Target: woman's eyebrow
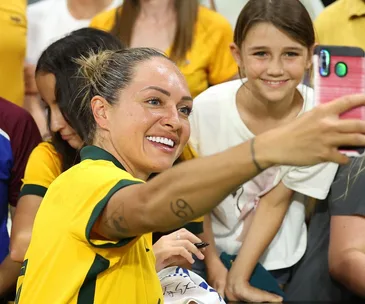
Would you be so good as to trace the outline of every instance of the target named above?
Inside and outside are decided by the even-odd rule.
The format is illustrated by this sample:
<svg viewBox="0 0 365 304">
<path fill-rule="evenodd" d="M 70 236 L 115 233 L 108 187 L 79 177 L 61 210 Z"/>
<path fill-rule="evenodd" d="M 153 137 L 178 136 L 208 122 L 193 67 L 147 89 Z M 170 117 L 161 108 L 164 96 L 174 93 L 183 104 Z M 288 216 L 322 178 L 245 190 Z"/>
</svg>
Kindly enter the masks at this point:
<svg viewBox="0 0 365 304">
<path fill-rule="evenodd" d="M 157 86 L 149 86 L 141 90 L 144 91 L 149 89 L 156 90 L 167 96 L 171 96 L 171 93 L 166 90 L 161 88 Z"/>
</svg>

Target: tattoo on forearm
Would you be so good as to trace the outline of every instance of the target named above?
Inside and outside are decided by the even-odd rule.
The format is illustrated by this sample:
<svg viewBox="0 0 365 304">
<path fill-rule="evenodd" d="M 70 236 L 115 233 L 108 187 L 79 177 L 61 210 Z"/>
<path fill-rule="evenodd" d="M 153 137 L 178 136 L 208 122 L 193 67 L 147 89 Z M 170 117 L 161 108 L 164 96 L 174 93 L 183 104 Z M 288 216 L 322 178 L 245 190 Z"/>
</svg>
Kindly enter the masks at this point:
<svg viewBox="0 0 365 304">
<path fill-rule="evenodd" d="M 109 218 L 108 217 L 105 224 L 111 229 L 114 230 L 119 234 L 125 235 L 129 233 L 130 231 L 129 226 L 124 216 L 124 202 L 122 202 L 117 209 L 113 212 Z"/>
<path fill-rule="evenodd" d="M 193 217 L 194 213 L 193 209 L 191 207 L 187 202 L 182 199 L 178 199 L 176 202 L 172 201 L 170 204 L 171 211 L 178 217 L 181 219 L 187 219 Z"/>
</svg>

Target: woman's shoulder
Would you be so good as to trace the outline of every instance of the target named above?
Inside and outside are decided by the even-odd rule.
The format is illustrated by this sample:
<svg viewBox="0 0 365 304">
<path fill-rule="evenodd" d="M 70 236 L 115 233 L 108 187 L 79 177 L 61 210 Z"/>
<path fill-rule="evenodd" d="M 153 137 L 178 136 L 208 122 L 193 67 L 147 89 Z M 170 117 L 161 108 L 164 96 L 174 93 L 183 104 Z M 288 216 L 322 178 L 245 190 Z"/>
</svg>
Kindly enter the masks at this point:
<svg viewBox="0 0 365 304">
<path fill-rule="evenodd" d="M 91 20 L 90 27 L 91 27 L 106 31 L 111 31 L 114 25 L 116 17 L 117 12 L 120 13 L 122 9 L 122 7 L 120 6 L 103 12 L 97 15 Z"/>
<path fill-rule="evenodd" d="M 328 198 L 329 206 L 331 215 L 356 215 L 365 216 L 365 200 L 363 194 L 363 190 L 365 181 L 364 166 L 364 156 L 361 157 L 351 158 L 348 164 L 340 166 L 331 188 L 330 194 Z"/>
<path fill-rule="evenodd" d="M 60 154 L 56 150 L 53 144 L 48 141 L 39 143 L 33 150 L 28 161 L 27 168 L 39 168 L 43 167 L 48 170 L 54 171 L 56 175 L 60 174 L 62 170 L 62 163 Z"/>
<path fill-rule="evenodd" d="M 231 24 L 229 22 L 224 16 L 219 13 L 208 8 L 202 5 L 199 6 L 197 22 L 202 25 L 206 28 L 208 28 L 213 31 L 214 30 L 220 32 L 228 30 L 231 32 L 232 30 Z"/>
<path fill-rule="evenodd" d="M 29 194 L 37 195 L 43 197 L 47 190 L 50 184 L 61 174 L 62 168 L 62 164 L 60 156 L 51 142 L 43 142 L 36 146 L 33 150 L 28 161 L 25 172 L 23 180 L 23 186 L 21 192 L 21 196 Z"/>
<path fill-rule="evenodd" d="M 49 141 L 45 141 L 40 143 L 33 149 L 32 154 L 43 155 L 49 155 L 53 157 L 59 157 L 59 156 L 53 144 Z"/>
</svg>

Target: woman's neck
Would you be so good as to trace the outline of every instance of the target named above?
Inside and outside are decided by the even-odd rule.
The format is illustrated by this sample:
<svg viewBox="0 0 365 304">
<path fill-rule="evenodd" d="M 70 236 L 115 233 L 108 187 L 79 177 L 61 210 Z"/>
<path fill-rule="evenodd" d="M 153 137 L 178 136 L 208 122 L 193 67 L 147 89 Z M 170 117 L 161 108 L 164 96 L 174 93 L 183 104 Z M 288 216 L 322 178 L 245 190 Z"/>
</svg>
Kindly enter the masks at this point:
<svg viewBox="0 0 365 304">
<path fill-rule="evenodd" d="M 175 15 L 175 13 L 174 0 L 140 0 L 140 13 L 139 18 L 152 21 L 156 23 L 164 22 L 164 20 L 169 19 L 173 16 Z"/>
<path fill-rule="evenodd" d="M 139 170 L 127 159 L 120 153 L 118 151 L 115 147 L 110 139 L 109 140 L 105 139 L 108 137 L 99 137 L 99 140 L 94 140 L 93 145 L 103 149 L 115 157 L 118 161 L 124 168 L 127 172 L 131 174 L 134 178 L 138 178 L 146 182 L 151 173 L 149 173 Z"/>
<path fill-rule="evenodd" d="M 67 0 L 67 3 L 68 9 L 70 13 L 74 18 L 78 20 L 91 19 L 96 15 L 101 12 L 109 6 L 113 1 L 114 0 Z"/>
</svg>

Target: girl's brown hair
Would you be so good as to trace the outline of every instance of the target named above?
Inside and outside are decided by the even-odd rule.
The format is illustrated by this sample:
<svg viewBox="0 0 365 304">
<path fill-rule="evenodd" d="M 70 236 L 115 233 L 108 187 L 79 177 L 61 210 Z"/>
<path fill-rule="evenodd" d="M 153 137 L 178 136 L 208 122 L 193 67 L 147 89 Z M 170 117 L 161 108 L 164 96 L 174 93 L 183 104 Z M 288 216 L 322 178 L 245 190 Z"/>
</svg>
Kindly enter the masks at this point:
<svg viewBox="0 0 365 304">
<path fill-rule="evenodd" d="M 245 5 L 238 18 L 234 33 L 234 43 L 240 48 L 250 28 L 257 23 L 262 22 L 270 23 L 287 34 L 289 36 L 296 41 L 309 49 L 315 44 L 315 34 L 313 24 L 310 16 L 303 4 L 298 0 L 251 0 Z"/>
<path fill-rule="evenodd" d="M 185 60 L 186 53 L 189 51 L 193 43 L 194 31 L 197 18 L 199 5 L 198 0 L 175 0 L 175 8 L 177 16 L 177 24 L 173 43 L 170 56 L 173 61 L 177 63 Z M 115 22 L 111 32 L 119 38 L 125 45 L 130 46 L 134 25 L 140 11 L 140 5 L 139 0 L 125 0 L 122 7 L 116 10 Z"/>
</svg>

